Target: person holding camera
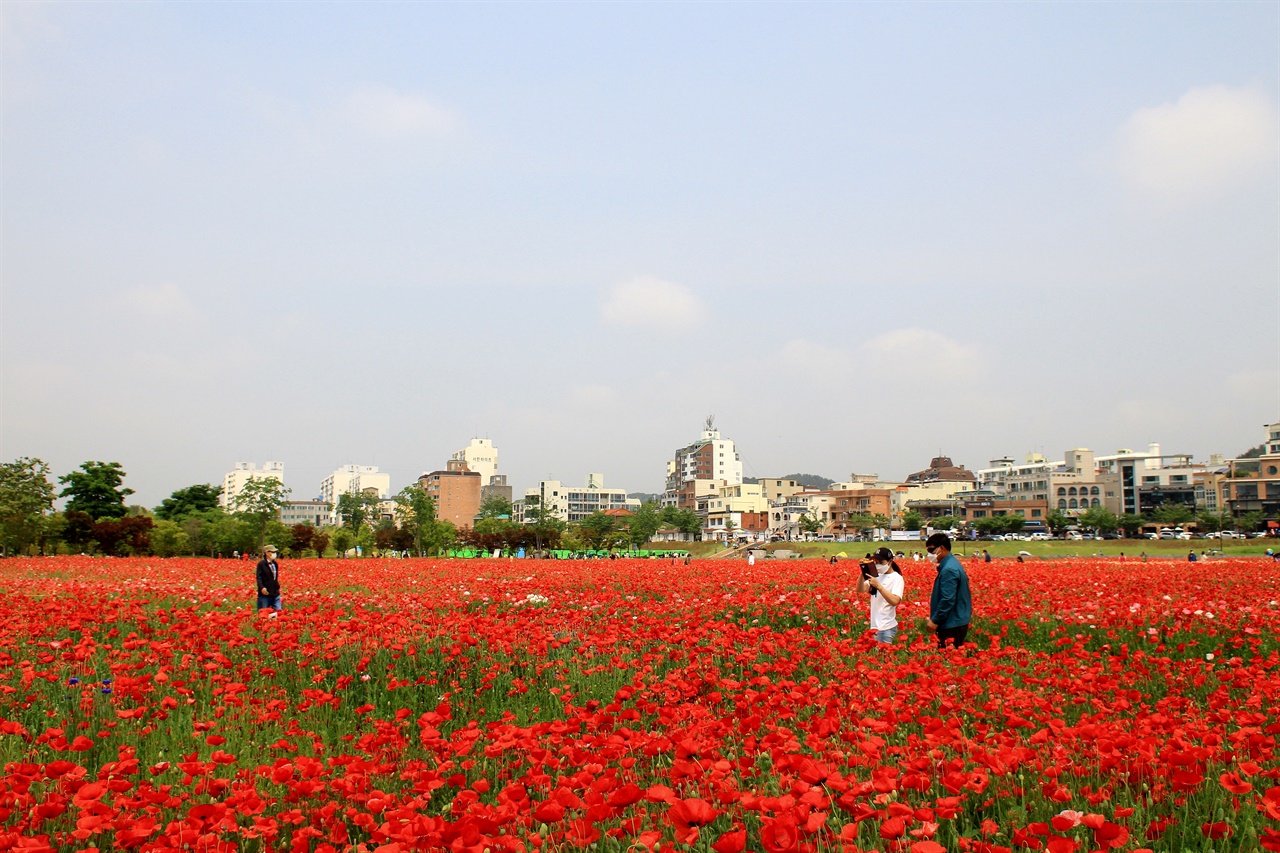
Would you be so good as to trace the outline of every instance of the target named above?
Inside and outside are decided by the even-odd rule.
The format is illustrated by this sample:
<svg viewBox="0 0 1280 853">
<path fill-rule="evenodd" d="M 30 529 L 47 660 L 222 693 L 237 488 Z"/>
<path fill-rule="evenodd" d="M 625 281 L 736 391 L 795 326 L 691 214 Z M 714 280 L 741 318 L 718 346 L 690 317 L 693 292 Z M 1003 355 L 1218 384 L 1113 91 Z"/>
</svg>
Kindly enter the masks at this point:
<svg viewBox="0 0 1280 853">
<path fill-rule="evenodd" d="M 858 594 L 869 594 L 870 610 L 870 629 L 875 632 L 875 642 L 892 645 L 898 632 L 897 606 L 901 602 L 905 587 L 905 581 L 890 549 L 883 547 L 868 556 L 868 560 L 860 564 L 861 573 L 857 587 Z"/>
</svg>

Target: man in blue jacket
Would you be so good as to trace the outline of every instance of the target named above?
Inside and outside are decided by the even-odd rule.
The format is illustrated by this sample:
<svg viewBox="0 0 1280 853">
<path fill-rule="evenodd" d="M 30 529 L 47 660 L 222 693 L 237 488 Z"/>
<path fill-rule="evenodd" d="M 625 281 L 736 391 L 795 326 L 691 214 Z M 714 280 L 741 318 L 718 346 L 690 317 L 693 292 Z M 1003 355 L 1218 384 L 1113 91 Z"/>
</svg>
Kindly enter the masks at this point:
<svg viewBox="0 0 1280 853">
<path fill-rule="evenodd" d="M 939 649 L 945 647 L 950 640 L 957 648 L 965 642 L 971 618 L 972 605 L 969 581 L 965 570 L 959 560 L 951 554 L 951 541 L 947 534 L 939 532 L 931 535 L 925 542 L 929 561 L 936 565 L 937 571 L 931 594 L 928 628 L 936 631 Z"/>
</svg>

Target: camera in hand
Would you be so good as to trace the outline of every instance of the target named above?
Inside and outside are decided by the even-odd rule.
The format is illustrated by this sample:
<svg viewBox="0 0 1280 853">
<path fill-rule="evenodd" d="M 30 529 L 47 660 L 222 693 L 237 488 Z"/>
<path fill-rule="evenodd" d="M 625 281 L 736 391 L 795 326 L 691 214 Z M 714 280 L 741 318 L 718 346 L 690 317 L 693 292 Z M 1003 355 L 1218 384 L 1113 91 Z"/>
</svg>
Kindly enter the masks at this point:
<svg viewBox="0 0 1280 853">
<path fill-rule="evenodd" d="M 861 562 L 860 567 L 861 573 L 864 578 L 869 580 L 878 577 L 878 571 L 875 562 Z"/>
</svg>

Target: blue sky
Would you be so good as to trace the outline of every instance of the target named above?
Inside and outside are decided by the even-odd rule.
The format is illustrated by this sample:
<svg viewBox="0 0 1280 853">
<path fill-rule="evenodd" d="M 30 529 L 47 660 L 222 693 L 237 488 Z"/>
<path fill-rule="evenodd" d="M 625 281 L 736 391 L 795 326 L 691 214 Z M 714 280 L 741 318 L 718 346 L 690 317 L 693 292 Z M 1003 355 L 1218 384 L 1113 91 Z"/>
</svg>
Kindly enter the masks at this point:
<svg viewBox="0 0 1280 853">
<path fill-rule="evenodd" d="M 194 482 L 217 482 L 236 460 L 282 460 L 296 497 L 309 496 L 337 464 L 379 464 L 399 488 L 478 434 L 492 438 L 517 489 L 549 476 L 577 483 L 589 470 L 631 490 L 657 490 L 670 451 L 695 437 L 707 413 L 738 443 L 748 474 L 906 475 L 939 450 L 976 469 L 993 457 L 1089 446 L 1102 453 L 1159 440 L 1168 452 L 1235 453 L 1259 442 L 1262 424 L 1280 418 L 1280 192 L 1277 107 L 1280 7 L 1273 4 L 3 4 L 1 455 L 40 455 L 61 474 L 87 459 L 120 460 L 144 504 Z"/>
</svg>

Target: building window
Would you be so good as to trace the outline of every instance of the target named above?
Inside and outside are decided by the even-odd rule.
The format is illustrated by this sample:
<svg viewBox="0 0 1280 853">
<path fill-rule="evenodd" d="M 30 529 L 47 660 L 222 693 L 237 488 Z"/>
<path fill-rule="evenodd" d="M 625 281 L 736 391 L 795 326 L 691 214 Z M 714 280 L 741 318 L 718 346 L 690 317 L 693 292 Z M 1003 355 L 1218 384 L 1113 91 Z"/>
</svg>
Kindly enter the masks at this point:
<svg viewBox="0 0 1280 853">
<path fill-rule="evenodd" d="M 1077 499 L 1073 498 L 1068 501 L 1068 507 L 1072 509 L 1078 508 L 1078 504 Z"/>
<path fill-rule="evenodd" d="M 1099 507 L 1100 503 L 1099 499 L 1095 498 L 1093 498 L 1091 502 L 1091 506 L 1094 507 Z"/>
<path fill-rule="evenodd" d="M 1059 499 L 1058 503 L 1058 507 L 1060 510 L 1064 510 L 1068 508 L 1066 499 Z"/>
<path fill-rule="evenodd" d="M 1065 496 L 1067 493 L 1066 488 L 1059 486 L 1056 493 L 1060 496 Z"/>
</svg>

